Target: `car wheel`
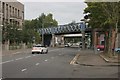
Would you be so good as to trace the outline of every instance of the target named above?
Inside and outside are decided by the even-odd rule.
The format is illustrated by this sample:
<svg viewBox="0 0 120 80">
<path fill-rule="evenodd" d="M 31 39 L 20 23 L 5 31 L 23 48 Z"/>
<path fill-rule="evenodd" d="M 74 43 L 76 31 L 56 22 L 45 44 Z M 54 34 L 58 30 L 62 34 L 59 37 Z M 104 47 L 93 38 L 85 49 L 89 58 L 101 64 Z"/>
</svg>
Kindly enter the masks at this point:
<svg viewBox="0 0 120 80">
<path fill-rule="evenodd" d="M 116 51 L 119 53 L 120 53 L 120 50 Z"/>
<path fill-rule="evenodd" d="M 46 50 L 46 55 L 48 52 L 48 50 Z"/>
<path fill-rule="evenodd" d="M 37 54 L 40 54 L 40 52 L 37 52 Z"/>
<path fill-rule="evenodd" d="M 43 54 L 43 50 L 42 49 L 41 54 Z"/>
<path fill-rule="evenodd" d="M 34 52 L 31 53 L 34 54 Z"/>
</svg>

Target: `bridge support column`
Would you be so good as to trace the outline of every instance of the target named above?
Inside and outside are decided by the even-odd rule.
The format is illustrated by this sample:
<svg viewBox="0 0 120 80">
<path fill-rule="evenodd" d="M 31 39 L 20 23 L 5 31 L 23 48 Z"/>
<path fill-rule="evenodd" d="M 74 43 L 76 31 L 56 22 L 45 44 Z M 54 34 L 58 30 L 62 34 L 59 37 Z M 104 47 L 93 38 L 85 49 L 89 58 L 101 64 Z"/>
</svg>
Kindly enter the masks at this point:
<svg viewBox="0 0 120 80">
<path fill-rule="evenodd" d="M 61 45 L 63 48 L 64 44 L 64 36 L 62 34 L 61 39 Z"/>
<path fill-rule="evenodd" d="M 82 31 L 82 50 L 85 50 L 85 31 L 82 30 L 81 33 Z"/>
<path fill-rule="evenodd" d="M 51 47 L 55 47 L 55 34 L 52 34 L 51 46 Z"/>
</svg>

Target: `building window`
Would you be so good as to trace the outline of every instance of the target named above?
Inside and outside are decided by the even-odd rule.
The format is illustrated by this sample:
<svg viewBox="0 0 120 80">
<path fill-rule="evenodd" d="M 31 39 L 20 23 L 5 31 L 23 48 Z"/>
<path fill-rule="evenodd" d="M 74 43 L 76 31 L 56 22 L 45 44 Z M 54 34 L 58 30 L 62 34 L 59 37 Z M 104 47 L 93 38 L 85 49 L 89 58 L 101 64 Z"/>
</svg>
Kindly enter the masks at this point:
<svg viewBox="0 0 120 80">
<path fill-rule="evenodd" d="M 6 4 L 6 10 L 8 10 L 8 4 Z"/>
<path fill-rule="evenodd" d="M 9 6 L 10 14 L 11 16 L 11 6 Z"/>
<path fill-rule="evenodd" d="M 4 11 L 5 3 L 3 1 L 2 6 L 2 13 L 4 13 Z"/>
<path fill-rule="evenodd" d="M 18 9 L 18 18 L 19 16 L 20 11 Z"/>
<path fill-rule="evenodd" d="M 15 17 L 17 17 L 17 9 L 15 7 Z"/>
<path fill-rule="evenodd" d="M 22 11 L 22 19 L 24 19 L 24 11 Z"/>
<path fill-rule="evenodd" d="M 6 4 L 6 16 L 8 20 L 8 4 Z"/>
<path fill-rule="evenodd" d="M 12 9 L 12 15 L 14 15 L 14 6 Z"/>
</svg>

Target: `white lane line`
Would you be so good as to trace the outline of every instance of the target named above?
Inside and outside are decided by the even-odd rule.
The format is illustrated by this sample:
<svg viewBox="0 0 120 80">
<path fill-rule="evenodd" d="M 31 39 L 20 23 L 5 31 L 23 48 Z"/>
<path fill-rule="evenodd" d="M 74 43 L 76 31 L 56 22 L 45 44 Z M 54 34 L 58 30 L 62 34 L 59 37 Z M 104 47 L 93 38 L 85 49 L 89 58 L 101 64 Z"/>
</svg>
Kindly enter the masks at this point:
<svg viewBox="0 0 120 80">
<path fill-rule="evenodd" d="M 54 59 L 54 57 L 51 57 L 51 59 Z"/>
<path fill-rule="evenodd" d="M 58 54 L 61 55 L 63 54 Z"/>
<path fill-rule="evenodd" d="M 36 66 L 40 64 L 38 63 L 36 63 Z"/>
<path fill-rule="evenodd" d="M 0 64 L 2 64 L 14 61 L 15 60 L 8 60 L 10 61 L 1 62 Z"/>
<path fill-rule="evenodd" d="M 35 56 L 37 55 L 32 55 Z"/>
<path fill-rule="evenodd" d="M 60 50 L 61 49 L 56 49 L 54 50 L 50 50 L 49 52 Z"/>
<path fill-rule="evenodd" d="M 13 54 L 17 54 L 22 52 L 15 52 L 17 53 L 11 53 Z"/>
<path fill-rule="evenodd" d="M 24 58 L 18 58 L 14 60 L 20 60 Z"/>
<path fill-rule="evenodd" d="M 49 61 L 47 59 L 43 61 Z"/>
<path fill-rule="evenodd" d="M 23 72 L 27 70 L 26 68 L 24 69 L 20 70 Z"/>
<path fill-rule="evenodd" d="M 24 57 L 26 58 L 30 58 L 32 56 L 26 56 L 28 57 Z"/>
<path fill-rule="evenodd" d="M 3 80 L 3 78 L 0 78 L 0 80 Z"/>
</svg>

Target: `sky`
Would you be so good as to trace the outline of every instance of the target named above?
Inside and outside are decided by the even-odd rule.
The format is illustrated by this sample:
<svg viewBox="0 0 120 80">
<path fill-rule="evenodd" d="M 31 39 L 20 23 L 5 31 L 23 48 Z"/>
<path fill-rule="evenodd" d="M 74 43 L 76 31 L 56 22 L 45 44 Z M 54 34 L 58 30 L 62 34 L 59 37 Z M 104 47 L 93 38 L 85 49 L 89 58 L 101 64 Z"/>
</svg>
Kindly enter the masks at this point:
<svg viewBox="0 0 120 80">
<path fill-rule="evenodd" d="M 23 3 L 25 8 L 25 20 L 28 19 L 26 20 L 31 20 L 36 18 L 40 16 L 42 14 L 40 13 L 45 13 L 46 15 L 50 13 L 54 14 L 53 15 L 53 18 L 57 20 L 59 25 L 62 25 L 67 24 L 73 21 L 80 22 L 81 18 L 82 20 L 85 14 L 83 14 L 84 10 L 87 6 L 84 2 L 84 0 L 63 0 L 65 1 L 61 0 L 48 0 L 50 1 L 46 0 L 38 0 L 40 1 L 36 0 L 25 0 L 27 1 L 17 0 Z"/>
</svg>

